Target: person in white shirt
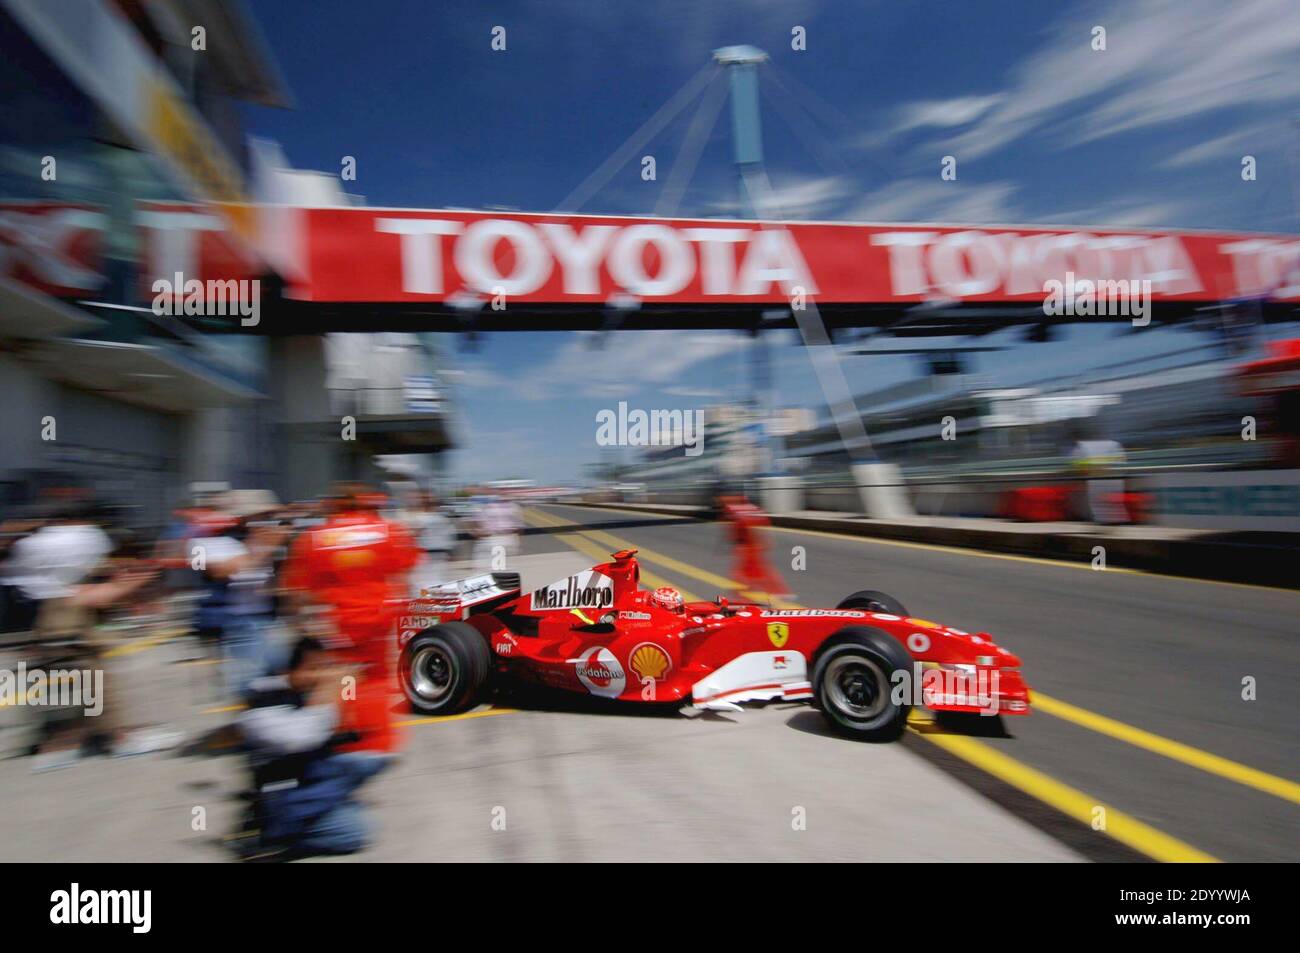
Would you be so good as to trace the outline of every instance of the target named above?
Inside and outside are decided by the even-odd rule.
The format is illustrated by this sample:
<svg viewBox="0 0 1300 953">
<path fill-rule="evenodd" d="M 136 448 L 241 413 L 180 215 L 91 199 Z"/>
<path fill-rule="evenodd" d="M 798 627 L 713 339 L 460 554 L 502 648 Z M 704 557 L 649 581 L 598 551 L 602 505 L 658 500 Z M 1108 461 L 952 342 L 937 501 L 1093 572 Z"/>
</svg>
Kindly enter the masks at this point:
<svg viewBox="0 0 1300 953">
<path fill-rule="evenodd" d="M 1085 439 L 1078 440 L 1071 454 L 1071 462 L 1076 472 L 1085 480 L 1085 498 L 1088 515 L 1092 522 L 1105 526 L 1127 522 L 1127 513 L 1123 500 L 1125 485 L 1123 477 L 1117 474 L 1127 459 L 1124 448 L 1118 441 L 1107 439 Z"/>
<path fill-rule="evenodd" d="M 109 537 L 98 525 L 74 518 L 52 522 L 16 542 L 11 549 L 9 559 L 4 569 L 5 582 L 18 588 L 27 599 L 36 602 L 69 597 L 74 590 L 109 554 L 113 547 Z"/>
<path fill-rule="evenodd" d="M 475 534 L 477 538 L 474 551 L 474 562 L 477 569 L 488 571 L 505 569 L 504 560 L 507 556 L 517 554 L 519 546 L 519 532 L 522 527 L 522 517 L 518 506 L 512 501 L 497 497 L 491 497 L 480 507 L 475 520 Z"/>
<path fill-rule="evenodd" d="M 448 567 L 457 543 L 457 531 L 454 521 L 443 511 L 436 498 L 430 493 L 421 493 L 418 508 L 408 512 L 407 523 L 422 553 L 420 560 L 411 572 L 410 579 L 412 595 L 417 595 L 421 589 L 435 586 L 447 581 Z"/>
<path fill-rule="evenodd" d="M 129 731 L 125 724 L 124 696 L 118 673 L 109 669 L 112 643 L 97 631 L 101 615 L 137 596 L 142 588 L 157 578 L 156 570 L 127 561 L 115 566 L 109 561 L 114 547 L 111 538 L 87 513 L 74 509 L 59 513 L 44 526 L 14 543 L 3 571 L 6 582 L 32 604 L 31 631 L 39 646 L 35 668 L 44 668 L 56 661 L 61 668 L 100 670 L 103 677 L 96 718 L 56 719 L 38 724 L 37 753 L 31 765 L 33 771 L 53 770 L 75 764 L 89 742 L 100 738 L 116 756 L 143 753 L 176 744 L 180 735 L 155 728 Z"/>
</svg>

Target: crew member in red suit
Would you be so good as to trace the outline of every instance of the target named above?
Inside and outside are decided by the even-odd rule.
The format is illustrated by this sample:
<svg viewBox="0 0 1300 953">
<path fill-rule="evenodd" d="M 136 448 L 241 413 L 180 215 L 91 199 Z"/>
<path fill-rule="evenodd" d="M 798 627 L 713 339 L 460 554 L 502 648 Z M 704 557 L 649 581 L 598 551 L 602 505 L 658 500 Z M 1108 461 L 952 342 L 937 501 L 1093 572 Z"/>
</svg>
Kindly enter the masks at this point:
<svg viewBox="0 0 1300 953">
<path fill-rule="evenodd" d="M 735 561 L 733 575 L 746 590 L 753 590 L 772 596 L 788 596 L 789 591 L 780 575 L 768 562 L 766 556 L 766 545 L 758 529 L 769 524 L 766 514 L 742 495 L 722 495 L 717 499 L 721 517 L 728 525 L 731 538 L 735 548 Z"/>
<path fill-rule="evenodd" d="M 326 607 L 336 635 L 331 642 L 341 661 L 356 670 L 355 700 L 343 696 L 341 730 L 356 731 L 361 739 L 341 750 L 392 752 L 397 740 L 392 714 L 395 697 L 393 654 L 395 650 L 395 621 L 407 592 L 407 576 L 419 558 L 419 551 L 408 531 L 400 524 L 384 519 L 378 511 L 385 498 L 360 484 L 346 484 L 332 501 L 332 512 L 325 523 L 300 535 L 291 548 L 283 576 L 286 587 L 304 594 L 306 601 Z"/>
</svg>

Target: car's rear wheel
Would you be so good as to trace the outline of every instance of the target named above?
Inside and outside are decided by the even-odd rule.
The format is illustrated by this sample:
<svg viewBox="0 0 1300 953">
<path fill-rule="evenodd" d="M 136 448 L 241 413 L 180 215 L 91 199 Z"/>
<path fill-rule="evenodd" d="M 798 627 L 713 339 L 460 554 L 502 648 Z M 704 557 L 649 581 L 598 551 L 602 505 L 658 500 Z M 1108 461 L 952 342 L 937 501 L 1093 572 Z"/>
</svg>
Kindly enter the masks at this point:
<svg viewBox="0 0 1300 953">
<path fill-rule="evenodd" d="M 486 639 L 472 626 L 462 621 L 450 621 L 420 632 L 409 641 L 402 654 L 399 669 L 403 689 L 412 707 L 421 713 L 435 715 L 458 713 L 471 707 L 481 699 L 490 667 L 490 652 Z"/>
<path fill-rule="evenodd" d="M 861 590 L 850 595 L 841 601 L 836 608 L 842 610 L 859 610 L 892 614 L 905 617 L 910 614 L 900 601 L 885 593 L 871 590 Z"/>
<path fill-rule="evenodd" d="M 900 678 L 911 678 L 911 656 L 895 639 L 878 629 L 854 626 L 846 628 L 830 637 L 816 657 L 812 678 L 814 702 L 830 725 L 842 734 L 865 741 L 885 741 L 897 739 L 905 727 L 911 706 L 895 699 L 894 687 L 901 684 Z"/>
</svg>

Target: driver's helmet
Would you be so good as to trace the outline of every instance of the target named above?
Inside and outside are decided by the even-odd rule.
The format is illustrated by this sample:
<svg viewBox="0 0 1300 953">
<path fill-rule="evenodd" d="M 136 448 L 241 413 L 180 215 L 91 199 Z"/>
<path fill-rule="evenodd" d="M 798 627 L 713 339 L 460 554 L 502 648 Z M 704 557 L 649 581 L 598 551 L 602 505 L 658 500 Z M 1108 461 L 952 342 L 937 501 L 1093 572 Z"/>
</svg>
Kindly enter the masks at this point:
<svg viewBox="0 0 1300 953">
<path fill-rule="evenodd" d="M 650 600 L 652 604 L 669 611 L 676 612 L 682 612 L 684 604 L 681 593 L 673 587 L 659 587 L 651 593 Z"/>
</svg>

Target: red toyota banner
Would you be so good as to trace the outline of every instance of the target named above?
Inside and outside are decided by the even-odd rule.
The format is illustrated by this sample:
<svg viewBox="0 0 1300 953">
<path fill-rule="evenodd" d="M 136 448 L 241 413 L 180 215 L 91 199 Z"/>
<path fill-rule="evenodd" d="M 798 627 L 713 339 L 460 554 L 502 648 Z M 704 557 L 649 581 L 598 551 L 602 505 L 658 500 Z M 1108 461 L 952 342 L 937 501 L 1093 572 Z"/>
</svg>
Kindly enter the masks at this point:
<svg viewBox="0 0 1300 953">
<path fill-rule="evenodd" d="M 104 211 L 99 207 L 72 203 L 15 201 L 0 201 L 0 276 L 23 282 L 45 293 L 62 297 L 91 296 L 104 285 L 101 235 L 106 219 Z"/>
<path fill-rule="evenodd" d="M 1300 300 L 1300 236 L 1117 229 L 1053 229 L 995 226 L 792 223 L 369 208 L 303 209 L 302 275 L 288 290 L 293 297 L 316 302 L 434 303 L 468 295 L 527 303 L 602 303 L 625 295 L 646 303 L 743 305 L 788 303 L 801 292 L 822 303 L 899 303 L 946 298 L 969 301 L 1043 301 L 1047 282 L 1149 281 L 1153 300 L 1208 301 L 1262 295 L 1281 300 Z"/>
<path fill-rule="evenodd" d="M 213 208 L 188 203 L 149 201 L 138 201 L 135 217 L 142 252 L 137 273 L 137 295 L 144 301 L 162 301 L 185 296 L 187 282 L 247 280 L 258 277 L 258 265 L 234 238 L 226 219 Z M 206 298 L 207 288 L 199 293 Z"/>
</svg>

